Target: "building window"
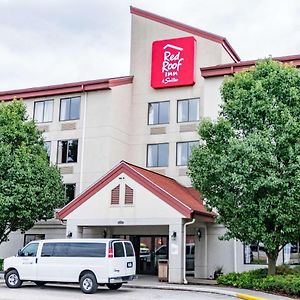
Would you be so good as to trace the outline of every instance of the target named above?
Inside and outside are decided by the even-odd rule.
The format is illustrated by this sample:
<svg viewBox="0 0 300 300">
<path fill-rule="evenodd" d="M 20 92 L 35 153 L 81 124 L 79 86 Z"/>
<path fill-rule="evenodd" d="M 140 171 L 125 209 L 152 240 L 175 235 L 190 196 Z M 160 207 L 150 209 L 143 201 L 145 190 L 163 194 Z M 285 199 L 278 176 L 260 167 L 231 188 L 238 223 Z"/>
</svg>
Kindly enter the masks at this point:
<svg viewBox="0 0 300 300">
<path fill-rule="evenodd" d="M 45 238 L 45 234 L 25 234 L 24 237 L 24 246 L 28 244 L 29 242 L 37 240 L 44 240 Z"/>
<path fill-rule="evenodd" d="M 120 185 L 117 186 L 113 189 L 111 191 L 111 205 L 117 205 L 119 204 L 120 190 Z"/>
<path fill-rule="evenodd" d="M 194 98 L 196 99 L 192 99 L 178 100 L 177 105 L 178 106 L 177 109 L 178 114 L 177 115 L 177 122 L 190 122 L 199 121 L 199 98 Z"/>
<path fill-rule="evenodd" d="M 46 151 L 47 151 L 48 160 L 50 161 L 51 149 L 51 141 L 45 141 L 44 143 Z"/>
<path fill-rule="evenodd" d="M 165 102 L 161 102 L 149 103 L 148 108 L 148 124 L 150 125 L 161 124 L 165 124 L 169 123 L 169 106 L 170 102 L 168 101 L 163 101 Z"/>
<path fill-rule="evenodd" d="M 168 165 L 169 148 L 169 144 L 167 143 L 163 143 L 161 144 L 151 144 L 146 147 L 148 147 L 147 152 L 147 167 L 167 167 Z"/>
<path fill-rule="evenodd" d="M 76 120 L 80 118 L 80 97 L 74 97 L 70 98 L 67 98 L 61 99 L 60 106 L 60 119 L 61 121 L 72 120 Z"/>
<path fill-rule="evenodd" d="M 58 163 L 73 163 L 77 162 L 78 148 L 78 140 L 66 140 L 64 141 L 58 141 Z"/>
<path fill-rule="evenodd" d="M 133 189 L 129 187 L 129 186 L 125 184 L 125 204 L 133 204 Z"/>
<path fill-rule="evenodd" d="M 70 183 L 72 184 L 64 184 L 65 190 L 65 197 L 66 201 L 65 205 L 66 204 L 72 201 L 75 197 L 76 188 L 76 184 L 74 183 Z"/>
<path fill-rule="evenodd" d="M 34 103 L 34 118 L 35 122 L 40 123 L 48 122 L 52 122 L 53 110 L 53 100 L 48 100 L 44 101 L 39 101 Z"/>
<path fill-rule="evenodd" d="M 188 142 L 178 142 L 177 145 L 177 156 L 176 163 L 177 161 L 177 166 L 186 166 L 188 162 L 188 160 L 191 154 L 193 147 L 197 146 L 200 143 L 197 141 L 190 141 Z"/>
<path fill-rule="evenodd" d="M 267 256 L 264 249 L 264 245 L 263 244 L 259 242 L 260 243 L 248 245 L 244 245 L 244 263 L 247 264 L 252 264 L 265 265 L 268 263 L 267 260 Z"/>
<path fill-rule="evenodd" d="M 286 245 L 283 250 L 283 263 L 286 264 L 293 265 L 300 264 L 300 244 L 299 242 L 295 242 Z"/>
</svg>

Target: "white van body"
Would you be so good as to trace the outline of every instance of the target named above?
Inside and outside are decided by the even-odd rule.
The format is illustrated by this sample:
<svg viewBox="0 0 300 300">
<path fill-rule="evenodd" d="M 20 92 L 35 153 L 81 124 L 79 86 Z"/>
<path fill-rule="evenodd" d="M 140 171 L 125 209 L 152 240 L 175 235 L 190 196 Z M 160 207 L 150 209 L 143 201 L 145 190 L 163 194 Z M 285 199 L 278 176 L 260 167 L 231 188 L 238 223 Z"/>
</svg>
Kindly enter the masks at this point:
<svg viewBox="0 0 300 300">
<path fill-rule="evenodd" d="M 112 289 L 117 289 L 124 283 L 136 278 L 136 260 L 134 250 L 130 241 L 115 239 L 61 239 L 57 240 L 48 240 L 32 241 L 19 251 L 17 256 L 6 258 L 4 261 L 4 269 L 6 282 L 9 287 L 19 287 L 14 285 L 13 278 L 6 276 L 17 273 L 20 281 L 31 281 L 35 282 L 39 285 L 49 282 L 81 283 L 82 276 L 89 274 L 93 274 L 97 284 L 103 285 L 105 284 Z M 10 272 L 13 270 L 17 272 Z"/>
</svg>

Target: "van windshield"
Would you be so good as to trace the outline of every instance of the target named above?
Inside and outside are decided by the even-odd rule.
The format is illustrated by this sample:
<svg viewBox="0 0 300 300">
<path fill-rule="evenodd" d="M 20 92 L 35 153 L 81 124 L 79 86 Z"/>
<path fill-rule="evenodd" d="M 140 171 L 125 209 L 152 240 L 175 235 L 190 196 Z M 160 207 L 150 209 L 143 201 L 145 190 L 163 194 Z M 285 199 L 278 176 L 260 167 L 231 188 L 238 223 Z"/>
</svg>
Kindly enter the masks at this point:
<svg viewBox="0 0 300 300">
<path fill-rule="evenodd" d="M 106 243 L 61 243 L 44 243 L 43 246 L 41 256 L 44 257 L 106 257 Z"/>
</svg>

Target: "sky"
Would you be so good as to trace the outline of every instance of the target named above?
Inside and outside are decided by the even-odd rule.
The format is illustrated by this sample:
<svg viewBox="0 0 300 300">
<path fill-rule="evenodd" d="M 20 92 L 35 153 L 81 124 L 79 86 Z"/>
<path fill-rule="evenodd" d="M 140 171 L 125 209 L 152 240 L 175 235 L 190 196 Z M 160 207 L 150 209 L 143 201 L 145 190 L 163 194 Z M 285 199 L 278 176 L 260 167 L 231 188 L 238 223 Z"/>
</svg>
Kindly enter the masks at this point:
<svg viewBox="0 0 300 300">
<path fill-rule="evenodd" d="M 236 51 L 243 60 L 289 55 L 300 54 L 300 0 L 162 0 L 25 0 L 0 0 L 0 91 L 78 81 L 129 75 L 131 5 L 192 26 L 226 37 Z"/>
</svg>

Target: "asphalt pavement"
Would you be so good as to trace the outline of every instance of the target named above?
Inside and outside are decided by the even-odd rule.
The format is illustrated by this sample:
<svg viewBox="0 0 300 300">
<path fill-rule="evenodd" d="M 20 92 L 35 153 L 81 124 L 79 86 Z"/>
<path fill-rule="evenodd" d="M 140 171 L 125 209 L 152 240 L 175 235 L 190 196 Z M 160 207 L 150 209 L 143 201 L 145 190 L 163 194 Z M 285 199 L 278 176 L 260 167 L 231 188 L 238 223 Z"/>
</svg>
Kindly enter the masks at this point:
<svg viewBox="0 0 300 300">
<path fill-rule="evenodd" d="M 156 276 L 140 276 L 139 279 L 126 284 L 118 291 L 111 291 L 104 287 L 100 287 L 95 295 L 101 294 L 102 299 L 112 299 L 118 295 L 118 299 L 131 300 L 137 299 L 141 300 L 146 299 L 170 299 L 174 300 L 179 299 L 195 299 L 199 300 L 222 299 L 232 299 L 237 298 L 253 300 L 287 300 L 291 298 L 250 290 L 222 287 L 214 285 L 193 284 L 189 285 L 177 284 L 170 284 L 158 281 Z M 78 285 L 47 285 L 42 288 L 38 287 L 31 283 L 26 283 L 19 289 L 10 289 L 6 288 L 3 278 L 3 274 L 0 273 L 0 300 L 32 300 L 41 300 L 41 291 L 43 296 L 43 300 L 54 299 L 70 299 L 76 297 L 76 299 L 86 299 L 86 295 L 82 294 Z M 92 294 L 88 297 L 94 297 Z"/>
</svg>

